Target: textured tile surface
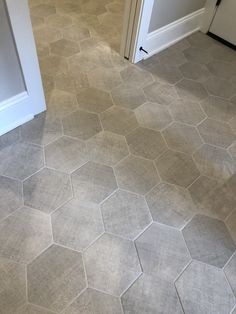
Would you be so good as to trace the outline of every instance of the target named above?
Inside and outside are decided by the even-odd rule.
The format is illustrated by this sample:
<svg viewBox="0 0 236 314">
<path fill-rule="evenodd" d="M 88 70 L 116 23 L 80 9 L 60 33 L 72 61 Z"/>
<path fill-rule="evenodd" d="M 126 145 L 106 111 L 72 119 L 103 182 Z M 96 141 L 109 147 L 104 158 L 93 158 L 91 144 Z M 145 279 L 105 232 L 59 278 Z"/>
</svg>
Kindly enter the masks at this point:
<svg viewBox="0 0 236 314">
<path fill-rule="evenodd" d="M 68 303 L 74 299 L 86 286 L 84 270 L 81 254 L 77 252 L 55 245 L 53 245 L 40 255 L 31 263 L 27 267 L 28 289 L 28 297 L 30 302 L 47 308 L 56 311 L 62 311 Z"/>
<path fill-rule="evenodd" d="M 105 234 L 88 248 L 84 254 L 85 265 L 89 287 L 97 289 L 117 296 L 121 295 L 136 278 L 140 275 L 141 269 L 135 247 L 133 242 L 111 235 Z"/>
<path fill-rule="evenodd" d="M 177 280 L 176 285 L 179 296 L 184 309 L 185 313 L 198 314 L 202 313 L 207 314 L 226 314 L 230 313 L 233 308 L 235 304 L 235 299 L 233 295 L 232 291 L 229 285 L 224 276 L 223 271 L 215 267 L 194 261 L 193 261 L 191 265 L 187 268 L 180 278 Z"/>
</svg>

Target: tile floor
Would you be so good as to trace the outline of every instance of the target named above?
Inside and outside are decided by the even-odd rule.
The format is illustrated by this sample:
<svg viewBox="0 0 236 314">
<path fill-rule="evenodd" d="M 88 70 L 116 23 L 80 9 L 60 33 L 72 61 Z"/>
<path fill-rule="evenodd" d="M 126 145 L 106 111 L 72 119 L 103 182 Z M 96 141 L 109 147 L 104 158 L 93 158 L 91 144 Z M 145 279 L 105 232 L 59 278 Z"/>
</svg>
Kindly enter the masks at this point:
<svg viewBox="0 0 236 314">
<path fill-rule="evenodd" d="M 199 32 L 153 57 L 134 66 L 121 59 L 118 53 L 122 22 L 123 0 L 30 0 L 31 13 L 48 108 L 48 112 L 38 116 L 32 121 L 0 138 L 0 314 L 48 314 L 52 313 L 75 314 L 226 314 L 235 313 L 236 277 L 236 53 Z"/>
</svg>

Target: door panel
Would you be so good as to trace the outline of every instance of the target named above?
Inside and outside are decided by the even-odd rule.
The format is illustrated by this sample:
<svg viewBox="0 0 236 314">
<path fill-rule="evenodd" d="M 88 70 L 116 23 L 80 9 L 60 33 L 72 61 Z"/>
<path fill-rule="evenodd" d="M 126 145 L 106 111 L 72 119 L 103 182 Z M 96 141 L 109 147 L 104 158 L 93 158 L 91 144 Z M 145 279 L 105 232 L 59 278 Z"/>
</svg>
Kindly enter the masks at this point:
<svg viewBox="0 0 236 314">
<path fill-rule="evenodd" d="M 236 45 L 236 1 L 234 0 L 222 0 L 219 5 L 209 31 L 212 33 L 234 45 Z"/>
</svg>

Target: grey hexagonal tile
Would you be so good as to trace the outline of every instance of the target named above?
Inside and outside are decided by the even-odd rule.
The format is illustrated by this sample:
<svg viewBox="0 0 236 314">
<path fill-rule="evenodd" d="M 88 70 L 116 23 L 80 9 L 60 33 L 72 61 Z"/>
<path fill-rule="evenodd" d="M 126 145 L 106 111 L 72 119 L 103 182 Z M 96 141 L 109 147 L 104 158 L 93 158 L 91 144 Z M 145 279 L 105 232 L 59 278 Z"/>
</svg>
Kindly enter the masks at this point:
<svg viewBox="0 0 236 314">
<path fill-rule="evenodd" d="M 186 59 L 182 52 L 176 50 L 171 47 L 163 51 L 158 54 L 158 58 L 161 64 L 166 64 L 178 67 L 185 63 L 186 61 Z"/>
<path fill-rule="evenodd" d="M 0 258 L 0 279 L 1 277 L 0 286 L 1 291 L 0 300 L 0 306 L 2 314 L 7 313 L 18 313 L 17 310 L 23 306 L 26 301 L 26 277 L 25 266 L 12 261 L 8 259 Z"/>
<path fill-rule="evenodd" d="M 17 209 L 23 205 L 23 201 L 22 184 L 20 181 L 1 176 L 0 177 L 0 220 L 6 217 Z"/>
<path fill-rule="evenodd" d="M 88 1 L 87 1 L 82 5 L 83 11 L 84 12 L 91 15 L 91 14 L 94 15 L 100 15 L 104 13 L 106 13 L 106 9 L 104 5 L 101 5 L 100 1 L 99 3 L 98 3 L 90 0 Z"/>
<path fill-rule="evenodd" d="M 45 214 L 35 210 L 27 207 L 23 207 L 8 217 L 0 223 L 0 255 L 3 257 L 14 260 L 14 261 L 26 263 L 31 261 L 34 258 L 42 251 L 50 245 L 52 241 L 52 234 L 51 230 L 50 217 Z"/>
<path fill-rule="evenodd" d="M 115 172 L 119 188 L 126 189 L 126 190 L 143 195 L 150 191 L 159 181 L 159 178 L 155 169 L 154 165 L 152 161 L 130 155 L 124 160 L 119 163 L 115 168 Z"/>
<path fill-rule="evenodd" d="M 26 180 L 23 184 L 24 199 L 25 205 L 30 206 L 37 209 L 47 213 L 50 213 L 63 204 L 69 200 L 72 196 L 72 191 L 69 176 L 61 172 L 46 168 L 43 169 Z"/>
<path fill-rule="evenodd" d="M 224 269 L 224 271 L 228 280 L 233 291 L 235 296 L 236 296 L 236 256 L 234 253 L 234 255 L 230 261 L 229 262 Z"/>
<path fill-rule="evenodd" d="M 112 100 L 109 94 L 109 93 L 106 92 L 95 88 L 90 87 L 77 94 L 77 99 L 79 106 L 82 110 L 90 111 L 91 112 L 100 113 L 106 110 L 112 106 L 113 104 Z"/>
<path fill-rule="evenodd" d="M 54 14 L 49 16 L 45 19 L 45 23 L 50 26 L 53 27 L 60 29 L 60 30 L 71 25 L 72 25 L 72 18 L 70 16 L 66 15 L 56 14 Z"/>
<path fill-rule="evenodd" d="M 201 82 L 205 81 L 211 74 L 210 73 L 206 66 L 202 64 L 199 64 L 191 62 L 188 62 L 180 66 L 180 70 L 185 78 Z"/>
<path fill-rule="evenodd" d="M 51 168 L 67 173 L 70 173 L 78 168 L 84 164 L 88 161 L 88 156 L 87 151 L 86 144 L 82 141 L 64 136 L 63 136 L 45 147 L 45 153 L 46 165 Z"/>
<path fill-rule="evenodd" d="M 155 82 L 150 85 L 149 85 L 144 88 L 144 92 L 147 98 L 150 102 L 156 102 L 163 105 L 168 105 L 178 97 L 177 93 L 174 87 L 174 86 L 168 84 L 158 83 L 160 82 Z"/>
<path fill-rule="evenodd" d="M 146 100 L 145 96 L 142 90 L 128 85 L 126 84 L 121 84 L 121 85 L 114 89 L 113 89 L 111 94 L 115 104 L 118 106 L 125 107 L 129 109 L 134 109 L 143 104 Z"/>
<path fill-rule="evenodd" d="M 179 185 L 183 187 L 187 187 L 191 184 L 197 179 L 200 174 L 191 156 L 187 154 L 182 153 L 168 150 L 159 158 L 155 162 L 158 169 L 160 175 L 163 180 L 169 183 Z"/>
<path fill-rule="evenodd" d="M 233 104 L 226 100 L 219 97 L 213 96 L 209 96 L 208 98 L 201 102 L 201 105 L 204 111 L 205 111 L 209 118 L 212 118 L 217 120 L 228 121 L 232 118 L 232 116 L 236 115 L 236 108 Z"/>
<path fill-rule="evenodd" d="M 59 74 L 68 72 L 68 64 L 66 58 L 58 56 L 52 55 L 47 55 L 49 56 L 44 56 L 44 57 L 40 59 L 40 68 L 42 73 L 50 75 L 54 77 Z M 45 32 L 42 33 L 45 35 Z M 48 31 L 47 29 L 46 32 Z"/>
<path fill-rule="evenodd" d="M 186 79 L 184 79 L 182 80 L 176 84 L 176 87 L 179 97 L 184 99 L 185 100 L 189 101 L 198 102 L 204 99 L 208 96 L 208 94 L 204 87 L 201 83 L 194 81 Z"/>
<path fill-rule="evenodd" d="M 78 109 L 78 105 L 74 94 L 63 91 L 57 90 L 53 90 L 53 91 L 48 97 L 47 105 L 48 105 L 47 111 L 47 115 L 52 118 L 62 118 Z"/>
<path fill-rule="evenodd" d="M 147 206 L 145 200 L 142 196 L 125 191 L 119 190 L 103 203 L 101 207 L 104 223 L 105 229 L 107 232 L 125 237 L 131 240 L 135 238 L 151 221 L 151 217 Z"/>
<path fill-rule="evenodd" d="M 82 12 L 80 5 L 76 2 L 73 2 L 73 1 L 69 3 L 65 2 L 59 2 L 57 5 L 57 11 L 62 14 L 70 14 L 72 15 L 73 13 L 78 14 Z"/>
<path fill-rule="evenodd" d="M 173 284 L 160 278 L 157 278 L 144 274 L 124 293 L 122 297 L 122 301 L 124 312 L 126 314 L 158 313 L 168 314 L 170 313 L 183 314 L 183 312 L 175 289 Z"/>
<path fill-rule="evenodd" d="M 100 203 L 117 189 L 117 185 L 113 170 L 111 167 L 104 165 L 96 163 L 90 161 L 72 174 L 72 182 L 75 194 L 80 199 L 96 203 Z"/>
<path fill-rule="evenodd" d="M 170 114 L 168 110 L 165 106 L 154 103 L 148 102 L 144 104 L 135 109 L 135 114 L 140 125 L 147 128 L 156 130 L 160 130 L 164 128 L 173 121 Z"/>
<path fill-rule="evenodd" d="M 187 41 L 189 42 L 191 46 L 196 47 L 203 49 L 208 49 L 214 46 L 215 42 L 212 38 L 201 32 L 197 32 L 187 37 Z"/>
<path fill-rule="evenodd" d="M 232 175 L 234 174 L 236 170 L 236 166 L 235 166 L 232 158 L 227 151 L 219 147 L 212 146 L 210 145 L 204 144 L 200 149 L 195 152 L 193 156 L 196 163 L 201 173 L 210 177 L 212 176 L 221 179 L 227 179 Z"/>
<path fill-rule="evenodd" d="M 156 81 L 157 81 L 161 83 L 174 84 L 181 80 L 183 76 L 179 69 L 177 67 L 166 64 L 161 64 L 157 62 L 154 62 L 149 65 L 148 64 L 147 70 L 152 73 Z"/>
<path fill-rule="evenodd" d="M 234 104 L 236 104 L 236 95 L 234 96 L 229 100 Z"/>
<path fill-rule="evenodd" d="M 217 96 L 224 98 L 230 98 L 236 93 L 235 88 L 230 81 L 214 76 L 213 76 L 209 78 L 204 84 L 205 87 L 209 93 L 209 94 Z"/>
<path fill-rule="evenodd" d="M 234 210 L 227 218 L 225 221 L 225 223 L 235 243 L 236 243 L 236 211 Z"/>
<path fill-rule="evenodd" d="M 88 72 L 88 79 L 91 86 L 110 92 L 113 89 L 122 83 L 119 71 L 114 68 L 110 68 L 108 69 L 104 67 L 100 67 L 96 69 L 95 68 L 92 72 Z"/>
<path fill-rule="evenodd" d="M 236 138 L 236 136 L 232 131 L 230 127 L 227 123 L 222 122 L 211 119 L 205 119 L 198 127 L 198 129 L 202 137 L 206 143 L 222 147 L 223 148 L 227 148 L 233 143 Z"/>
<path fill-rule="evenodd" d="M 235 162 L 236 162 L 236 143 L 235 141 L 229 149 L 229 151 L 231 155 Z"/>
<path fill-rule="evenodd" d="M 135 247 L 133 242 L 108 234 L 104 234 L 84 252 L 84 257 L 85 265 L 89 287 L 115 295 L 120 296 L 128 287 L 141 273 L 141 269 Z"/>
<path fill-rule="evenodd" d="M 111 295 L 103 293 L 93 289 L 88 289 L 80 295 L 68 308 L 64 313 L 67 314 L 74 314 L 78 313 L 85 314 L 95 313 L 100 314 L 122 314 L 123 312 L 121 307 L 121 303 L 118 297 L 115 297 Z"/>
<path fill-rule="evenodd" d="M 97 115 L 93 113 L 86 112 L 86 111 L 79 110 L 67 116 L 62 120 L 63 125 L 64 133 L 69 136 L 78 138 L 84 140 L 86 140 L 98 133 L 102 130 L 100 122 Z"/>
<path fill-rule="evenodd" d="M 99 207 L 93 203 L 82 202 L 77 198 L 75 198 L 57 210 L 52 214 L 52 221 L 53 237 L 55 242 L 62 245 L 75 250 L 80 251 L 84 249 L 94 241 L 98 236 L 104 232 L 104 231 L 101 213 Z"/>
<path fill-rule="evenodd" d="M 187 265 L 191 259 L 187 248 L 182 235 L 180 231 L 174 229 L 160 224 L 154 223 L 135 241 L 139 256 L 143 271 L 147 274 L 154 276 L 159 277 L 170 282 L 176 279 L 177 277 Z"/>
<path fill-rule="evenodd" d="M 62 30 L 63 36 L 65 38 L 74 41 L 78 42 L 88 38 L 90 37 L 90 33 L 88 28 L 82 27 L 79 25 L 71 25 L 73 26 L 66 27 L 66 28 Z"/>
<path fill-rule="evenodd" d="M 35 305 L 29 304 L 25 304 L 24 306 L 19 309 L 16 313 L 17 314 L 54 314 L 56 313 L 49 310 L 45 309 Z"/>
<path fill-rule="evenodd" d="M 173 149 L 184 153 L 188 153 L 191 154 L 199 148 L 203 143 L 197 131 L 194 127 L 190 126 L 180 123 L 175 122 L 166 128 L 162 133 L 169 147 Z"/>
<path fill-rule="evenodd" d="M 76 42 L 69 40 L 63 38 L 50 44 L 50 48 L 52 53 L 57 55 L 65 57 L 69 57 L 75 54 L 77 54 L 80 50 L 79 46 Z"/>
<path fill-rule="evenodd" d="M 212 59 L 210 52 L 207 50 L 196 47 L 190 47 L 183 51 L 185 56 L 188 61 L 193 62 L 200 64 L 208 64 Z"/>
<path fill-rule="evenodd" d="M 61 311 L 86 287 L 84 268 L 81 254 L 75 251 L 55 245 L 52 245 L 27 266 L 28 290 L 28 296 L 29 302 L 56 311 Z"/>
<path fill-rule="evenodd" d="M 85 89 L 88 88 L 89 84 L 88 82 L 87 75 L 83 73 L 78 73 L 75 71 L 68 71 L 70 72 L 58 74 L 54 79 L 56 88 L 60 90 L 65 91 L 69 93 L 79 93 Z"/>
<path fill-rule="evenodd" d="M 164 183 L 161 183 L 152 189 L 146 196 L 147 203 L 152 214 L 152 218 L 156 221 L 173 227 L 180 228 L 184 226 L 194 215 L 197 211 L 197 208 L 194 203 L 188 191 L 185 189 L 177 186 Z"/>
<path fill-rule="evenodd" d="M 231 128 L 234 132 L 236 135 L 236 114 L 229 122 L 229 124 Z"/>
<path fill-rule="evenodd" d="M 138 156 L 153 160 L 155 159 L 163 153 L 167 148 L 163 139 L 160 132 L 153 130 L 145 128 L 139 127 L 126 136 L 126 139 L 130 149 L 131 153 Z"/>
<path fill-rule="evenodd" d="M 153 80 L 152 76 L 149 72 L 142 70 L 139 68 L 135 66 L 129 66 L 122 70 L 121 72 L 121 76 L 124 82 L 124 84 L 132 85 L 133 87 L 140 88 L 145 86 L 153 82 Z"/>
<path fill-rule="evenodd" d="M 186 100 L 180 99 L 176 99 L 178 100 L 173 101 L 168 108 L 170 111 L 174 119 L 175 120 L 180 122 L 189 124 L 194 126 L 198 124 L 207 117 L 206 116 L 205 114 L 198 103 L 199 102 L 194 102 Z"/>
<path fill-rule="evenodd" d="M 214 60 L 207 64 L 207 66 L 209 70 L 212 74 L 213 76 L 217 76 L 221 78 L 230 79 L 235 75 L 235 71 L 236 67 L 229 63 L 228 63 L 221 61 Z"/>
<path fill-rule="evenodd" d="M 113 166 L 118 163 L 118 162 L 129 154 L 127 145 L 124 137 L 123 136 L 106 131 L 103 131 L 98 134 L 90 139 L 87 143 L 88 152 L 90 160 L 108 165 L 109 166 Z"/>
<path fill-rule="evenodd" d="M 30 143 L 41 145 L 46 145 L 60 137 L 62 134 L 62 127 L 61 122 L 59 118 L 55 118 L 49 117 L 44 113 L 43 113 L 39 115 L 38 115 L 31 121 L 21 126 L 21 134 L 23 141 Z"/>
<path fill-rule="evenodd" d="M 20 128 L 17 128 L 3 135 L 1 135 L 0 140 L 0 150 L 15 143 L 20 142 L 21 139 Z"/>
<path fill-rule="evenodd" d="M 235 54 L 233 50 L 225 45 L 214 45 L 214 47 L 210 48 L 210 52 L 213 58 L 217 60 L 220 60 L 226 62 L 231 62 L 235 60 Z"/>
<path fill-rule="evenodd" d="M 41 17 L 43 18 L 56 13 L 56 9 L 55 6 L 54 6 L 47 4 L 42 4 L 44 3 L 40 4 L 31 8 L 31 14 L 35 16 Z"/>
<path fill-rule="evenodd" d="M 129 133 L 138 126 L 138 125 L 134 112 L 128 109 L 117 106 L 113 106 L 101 114 L 100 116 L 103 128 L 108 131 L 122 135 L 125 135 Z"/>
<path fill-rule="evenodd" d="M 183 230 L 184 237 L 192 258 L 205 263 L 218 267 L 223 267 L 236 250 L 236 247 L 225 225 L 222 221 L 215 219 L 202 215 L 196 215 L 188 224 Z"/>
<path fill-rule="evenodd" d="M 216 314 L 226 314 L 230 313 L 233 308 L 235 304 L 235 299 L 232 292 L 231 288 L 226 280 L 222 270 L 219 269 L 206 264 L 193 261 L 191 264 L 177 281 L 176 283 L 177 291 L 184 309 L 185 313 L 200 314 L 200 313 L 209 314 L 207 313 Z"/>
<path fill-rule="evenodd" d="M 43 156 L 43 150 L 38 146 L 33 145 L 22 142 L 17 142 L 3 148 L 0 152 L 0 161 L 1 159 L 0 168 L 0 174 L 14 178 L 22 180 L 26 178 L 34 173 L 43 167 L 44 163 Z"/>
</svg>

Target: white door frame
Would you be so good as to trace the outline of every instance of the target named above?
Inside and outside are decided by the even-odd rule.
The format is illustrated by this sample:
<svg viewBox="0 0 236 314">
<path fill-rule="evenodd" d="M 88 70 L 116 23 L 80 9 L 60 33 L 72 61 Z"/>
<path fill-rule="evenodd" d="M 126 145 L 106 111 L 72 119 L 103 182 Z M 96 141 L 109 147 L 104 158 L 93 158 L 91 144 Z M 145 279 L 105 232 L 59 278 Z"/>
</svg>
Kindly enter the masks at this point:
<svg viewBox="0 0 236 314">
<path fill-rule="evenodd" d="M 30 120 L 34 118 L 35 115 L 46 110 L 46 106 L 43 89 L 38 60 L 33 34 L 28 4 L 28 0 L 5 0 L 11 26 L 16 48 L 18 55 L 26 88 L 25 91 L 15 96 L 0 103 L 0 135 L 1 135 Z"/>
<path fill-rule="evenodd" d="M 143 47 L 145 51 L 145 41 L 146 43 L 149 28 L 154 0 L 126 0 L 125 6 L 124 21 L 123 33 L 121 45 L 121 55 L 133 63 L 137 63 L 145 57 L 145 52 L 140 51 L 140 47 Z"/>
<path fill-rule="evenodd" d="M 217 0 L 207 0 L 205 6 L 205 11 L 202 22 L 201 31 L 205 33 L 207 33 L 209 30 L 214 17 L 217 9 L 216 2 L 217 4 Z"/>
</svg>

